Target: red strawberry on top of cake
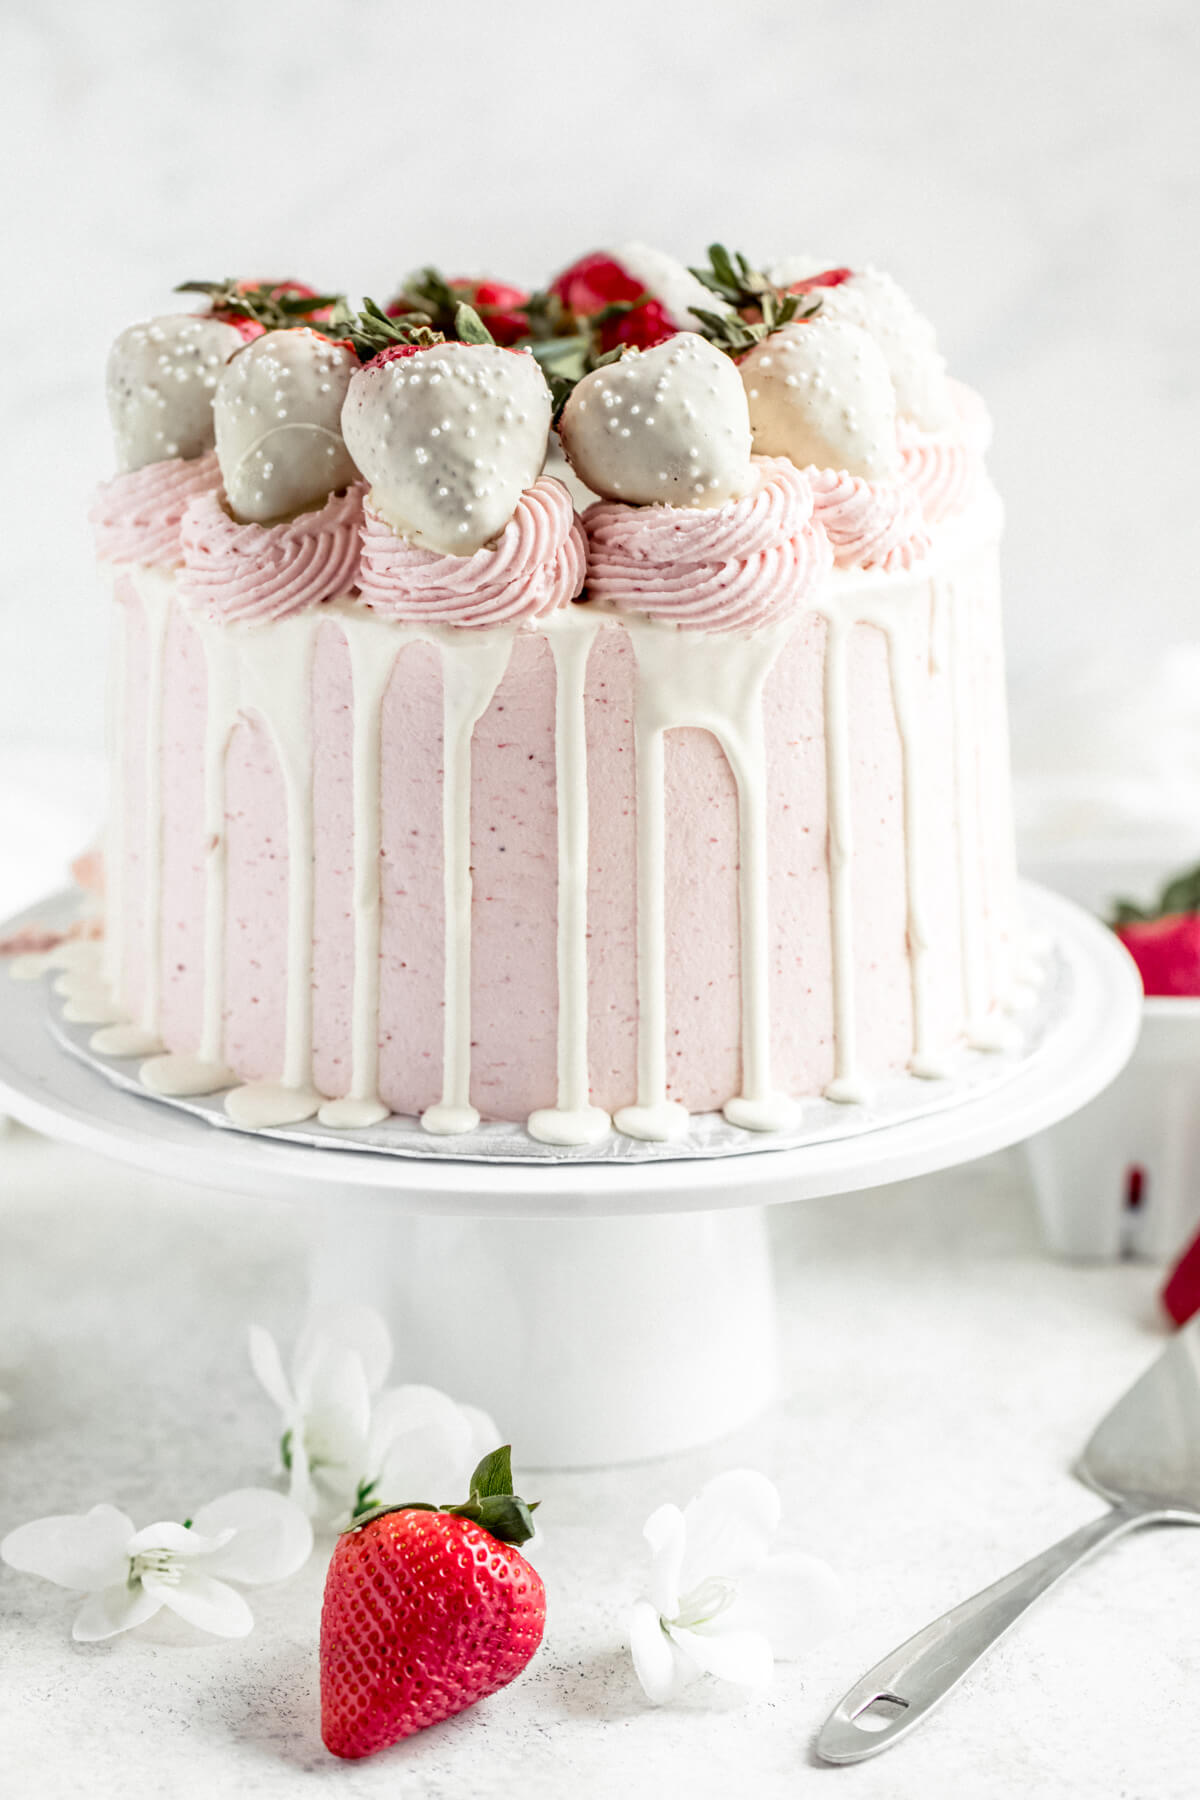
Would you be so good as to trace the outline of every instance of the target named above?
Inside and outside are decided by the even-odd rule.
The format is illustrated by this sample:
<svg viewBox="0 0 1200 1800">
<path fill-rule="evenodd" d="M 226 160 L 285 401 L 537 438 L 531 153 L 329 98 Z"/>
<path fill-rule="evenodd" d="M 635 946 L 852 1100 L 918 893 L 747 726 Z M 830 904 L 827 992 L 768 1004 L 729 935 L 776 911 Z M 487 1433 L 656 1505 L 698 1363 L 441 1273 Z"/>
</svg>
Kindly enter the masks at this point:
<svg viewBox="0 0 1200 1800">
<path fill-rule="evenodd" d="M 434 268 L 428 267 L 409 277 L 400 293 L 385 308 L 389 318 L 401 318 L 417 312 L 426 314 L 433 327 L 448 337 L 454 337 L 457 307 L 464 304 L 472 308 L 495 343 L 508 348 L 529 334 L 529 321 L 526 311 L 530 296 L 525 289 L 489 278 L 454 277 L 447 280 Z"/>
<path fill-rule="evenodd" d="M 1112 928 L 1136 961 L 1147 997 L 1200 997 L 1200 866 L 1169 880 L 1155 903 L 1146 909 L 1126 900 L 1116 903 Z"/>
<path fill-rule="evenodd" d="M 552 281 L 550 289 L 578 325 L 595 325 L 602 353 L 626 344 L 641 348 L 653 347 L 679 331 L 695 328 L 694 307 L 712 308 L 713 298 L 682 263 L 667 254 L 641 243 L 628 243 L 614 250 L 597 250 L 580 257 Z"/>
</svg>

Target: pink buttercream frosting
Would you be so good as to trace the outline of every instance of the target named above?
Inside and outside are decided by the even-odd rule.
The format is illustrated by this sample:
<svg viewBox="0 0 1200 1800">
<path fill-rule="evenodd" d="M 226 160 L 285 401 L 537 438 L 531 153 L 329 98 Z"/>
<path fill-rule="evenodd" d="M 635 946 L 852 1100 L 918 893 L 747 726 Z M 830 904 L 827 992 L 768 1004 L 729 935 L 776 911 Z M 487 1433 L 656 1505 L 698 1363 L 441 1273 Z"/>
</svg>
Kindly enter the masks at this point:
<svg viewBox="0 0 1200 1800">
<path fill-rule="evenodd" d="M 935 524 L 966 509 L 976 494 L 983 477 L 984 457 L 991 438 L 991 419 L 983 402 L 973 390 L 958 381 L 949 381 L 949 387 L 956 417 L 951 425 L 937 432 L 925 432 L 908 420 L 900 419 L 897 427 L 904 475 L 918 494 L 927 524 Z"/>
<path fill-rule="evenodd" d="M 808 477 L 785 458 L 754 458 L 758 484 L 746 497 L 709 510 L 658 505 L 636 506 L 610 501 L 598 501 L 583 515 L 589 542 L 589 596 L 620 611 L 641 613 L 688 628 L 711 631 L 750 630 L 769 624 L 805 603 L 830 571 L 832 555 L 827 535 L 815 524 L 813 494 Z"/>
<path fill-rule="evenodd" d="M 457 556 L 423 548 L 396 534 L 368 501 L 364 513 L 360 585 L 363 599 L 376 611 L 398 620 L 475 627 L 516 623 L 541 617 L 573 601 L 583 588 L 586 562 L 586 540 L 567 489 L 553 477 L 542 476 L 523 492 L 511 519 L 495 539 L 471 555 Z"/>
<path fill-rule="evenodd" d="M 363 489 L 357 484 L 330 495 L 324 505 L 277 524 L 240 523 L 231 517 L 219 493 L 208 493 L 190 502 L 182 526 L 184 566 L 179 579 L 179 597 L 185 606 L 214 620 L 263 622 L 283 617 L 348 592 L 357 585 Z"/>
<path fill-rule="evenodd" d="M 180 525 L 190 500 L 220 490 L 221 478 L 216 455 L 212 452 L 192 459 L 172 459 L 155 462 L 116 477 L 100 486 L 89 514 L 99 560 L 110 563 L 176 566 L 184 560 Z"/>
<path fill-rule="evenodd" d="M 815 521 L 828 535 L 837 568 L 878 568 L 890 573 L 910 570 L 928 553 L 930 542 L 918 494 L 910 483 L 865 480 L 842 470 L 809 468 L 805 471 L 813 490 Z"/>
</svg>

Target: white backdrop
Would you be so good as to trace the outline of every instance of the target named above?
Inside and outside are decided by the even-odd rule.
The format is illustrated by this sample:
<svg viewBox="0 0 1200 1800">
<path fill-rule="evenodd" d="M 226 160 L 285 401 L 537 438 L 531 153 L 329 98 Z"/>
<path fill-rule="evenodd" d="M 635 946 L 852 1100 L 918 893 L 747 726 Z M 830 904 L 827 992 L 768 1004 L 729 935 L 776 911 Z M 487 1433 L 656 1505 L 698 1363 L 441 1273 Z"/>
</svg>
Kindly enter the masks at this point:
<svg viewBox="0 0 1200 1800">
<path fill-rule="evenodd" d="M 961 0 L 651 0 L 608 4 L 407 6 L 398 0 L 206 0 L 206 4 L 4 0 L 0 115 L 7 202 L 0 562 L 0 740 L 92 748 L 99 742 L 104 615 L 93 577 L 85 516 L 90 487 L 109 467 L 101 372 L 107 343 L 125 322 L 168 305 L 177 278 L 279 272 L 380 294 L 418 262 L 535 280 L 583 249 L 636 235 L 692 257 L 717 235 L 757 255 L 811 247 L 835 260 L 874 260 L 891 268 L 938 323 L 954 369 L 984 390 L 998 419 L 994 469 L 1010 507 L 1007 571 L 1011 656 L 1019 678 L 1094 643 L 1132 655 L 1191 632 L 1200 541 L 1194 448 L 1200 369 L 1200 262 L 1196 244 L 1200 25 L 1194 0 L 1021 0 L 964 7 Z"/>
</svg>

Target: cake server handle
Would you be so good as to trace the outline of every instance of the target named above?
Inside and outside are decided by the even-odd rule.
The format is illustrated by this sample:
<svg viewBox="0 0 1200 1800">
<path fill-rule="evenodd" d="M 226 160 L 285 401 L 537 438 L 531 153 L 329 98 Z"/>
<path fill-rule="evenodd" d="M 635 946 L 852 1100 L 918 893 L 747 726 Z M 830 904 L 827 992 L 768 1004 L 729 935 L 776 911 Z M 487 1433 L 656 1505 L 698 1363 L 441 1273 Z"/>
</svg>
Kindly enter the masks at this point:
<svg viewBox="0 0 1200 1800">
<path fill-rule="evenodd" d="M 945 1697 L 1028 1608 L 1078 1564 L 1130 1529 L 1163 1515 L 1140 1507 L 1120 1504 L 937 1619 L 885 1657 L 842 1698 L 822 1727 L 816 1742 L 817 1754 L 828 1763 L 847 1764 L 876 1755 L 908 1734 Z"/>
</svg>

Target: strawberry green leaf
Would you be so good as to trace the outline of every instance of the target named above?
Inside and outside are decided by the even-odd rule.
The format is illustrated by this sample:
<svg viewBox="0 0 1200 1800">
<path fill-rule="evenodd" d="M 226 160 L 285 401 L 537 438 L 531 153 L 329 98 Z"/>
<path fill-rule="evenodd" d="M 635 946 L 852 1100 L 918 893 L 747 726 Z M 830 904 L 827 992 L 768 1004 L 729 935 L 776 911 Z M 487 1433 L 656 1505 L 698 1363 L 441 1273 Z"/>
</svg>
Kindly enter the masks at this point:
<svg viewBox="0 0 1200 1800">
<path fill-rule="evenodd" d="M 1171 878 L 1163 887 L 1156 901 L 1145 907 L 1125 899 L 1119 899 L 1114 902 L 1110 923 L 1114 926 L 1152 922 L 1163 917 L 1200 913 L 1200 864 Z"/>
<path fill-rule="evenodd" d="M 494 345 L 496 340 L 483 322 L 477 311 L 467 303 L 461 302 L 456 305 L 454 316 L 454 329 L 456 338 L 464 343 L 482 345 Z"/>
<path fill-rule="evenodd" d="M 511 1446 L 506 1445 L 498 1448 L 482 1459 L 473 1473 L 470 1482 L 470 1492 L 472 1499 L 498 1495 L 511 1496 L 513 1492 L 511 1461 Z"/>
</svg>

